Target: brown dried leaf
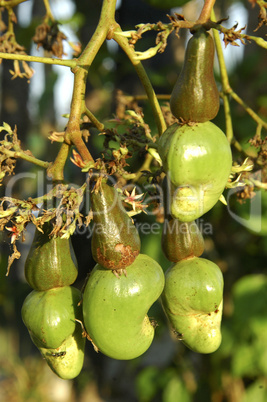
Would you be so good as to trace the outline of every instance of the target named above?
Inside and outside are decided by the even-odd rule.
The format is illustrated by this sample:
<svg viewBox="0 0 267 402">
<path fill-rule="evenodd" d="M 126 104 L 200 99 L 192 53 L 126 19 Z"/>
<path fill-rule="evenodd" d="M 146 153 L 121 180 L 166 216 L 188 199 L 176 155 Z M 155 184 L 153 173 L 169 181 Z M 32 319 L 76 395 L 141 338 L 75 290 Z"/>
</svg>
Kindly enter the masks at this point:
<svg viewBox="0 0 267 402">
<path fill-rule="evenodd" d="M 33 38 L 33 42 L 37 44 L 37 49 L 42 46 L 46 50 L 50 52 L 55 56 L 61 58 L 65 54 L 63 50 L 63 41 L 68 38 L 59 30 L 57 22 L 53 22 L 49 25 L 45 21 L 36 28 L 35 35 Z"/>
<path fill-rule="evenodd" d="M 21 255 L 22 254 L 18 251 L 15 243 L 12 244 L 13 250 L 12 254 L 8 257 L 8 263 L 6 276 L 8 276 L 10 271 L 11 266 L 15 260 L 15 259 L 19 259 Z"/>
<path fill-rule="evenodd" d="M 224 36 L 223 40 L 225 44 L 225 46 L 226 48 L 228 44 L 231 44 L 233 46 L 238 46 L 240 45 L 236 43 L 236 40 L 240 40 L 241 43 L 245 45 L 246 43 L 244 39 L 245 39 L 248 41 L 249 41 L 249 37 L 247 35 L 243 35 L 241 36 L 242 31 L 246 29 L 246 26 L 236 31 L 236 29 L 238 25 L 238 23 L 237 23 L 231 28 L 224 32 Z"/>
</svg>

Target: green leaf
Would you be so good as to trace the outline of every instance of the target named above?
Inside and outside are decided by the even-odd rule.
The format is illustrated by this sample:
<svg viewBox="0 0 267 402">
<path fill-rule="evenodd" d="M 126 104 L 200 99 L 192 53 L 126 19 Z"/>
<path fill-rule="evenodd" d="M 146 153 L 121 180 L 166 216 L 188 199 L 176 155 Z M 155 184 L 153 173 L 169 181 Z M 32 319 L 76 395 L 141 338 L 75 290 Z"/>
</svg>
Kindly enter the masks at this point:
<svg viewBox="0 0 267 402">
<path fill-rule="evenodd" d="M 255 352 L 254 348 L 250 345 L 249 344 L 245 344 L 243 345 L 239 345 L 239 346 L 235 351 L 233 355 L 232 362 L 232 371 L 233 375 L 238 377 L 249 376 L 253 376 L 257 370 L 257 361 L 255 361 Z"/>
<path fill-rule="evenodd" d="M 165 402 L 175 402 L 180 401 L 185 402 L 189 402 L 191 401 L 191 397 L 185 386 L 181 380 L 177 377 L 173 377 L 167 385 L 164 390 L 163 395 L 162 401 Z"/>
<path fill-rule="evenodd" d="M 266 379 L 260 379 L 256 381 L 246 390 L 246 392 L 240 402 L 250 402 L 254 401 L 261 402 L 266 402 L 267 398 L 267 383 Z"/>
<path fill-rule="evenodd" d="M 251 321 L 255 322 L 257 320 L 265 321 L 267 326 L 267 278 L 265 275 L 257 274 L 244 276 L 236 282 L 233 289 L 234 307 L 233 321 L 234 321 L 236 329 L 241 330 L 240 335 L 243 339 L 245 334 L 251 334 Z"/>
<path fill-rule="evenodd" d="M 152 399 L 156 394 L 158 390 L 160 371 L 157 367 L 150 366 L 143 369 L 140 373 L 137 378 L 136 384 L 138 399 L 140 402 L 144 402 L 151 401 Z"/>
</svg>

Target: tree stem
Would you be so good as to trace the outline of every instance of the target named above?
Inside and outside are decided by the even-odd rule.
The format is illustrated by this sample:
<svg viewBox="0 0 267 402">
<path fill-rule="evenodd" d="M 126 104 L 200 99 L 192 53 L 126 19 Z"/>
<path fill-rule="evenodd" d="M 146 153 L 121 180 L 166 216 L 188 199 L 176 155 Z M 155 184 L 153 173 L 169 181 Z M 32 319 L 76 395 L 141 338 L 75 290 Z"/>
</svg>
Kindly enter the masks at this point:
<svg viewBox="0 0 267 402">
<path fill-rule="evenodd" d="M 83 113 L 89 118 L 92 123 L 99 131 L 103 131 L 105 127 L 104 124 L 99 121 L 89 109 L 85 106 L 84 109 Z"/>
<path fill-rule="evenodd" d="M 74 82 L 72 99 L 71 104 L 70 114 L 65 134 L 65 141 L 62 145 L 53 165 L 50 170 L 50 173 L 54 180 L 63 180 L 64 176 L 63 170 L 68 156 L 71 143 L 75 146 L 81 157 L 85 163 L 93 162 L 93 158 L 82 138 L 82 134 L 80 128 L 80 121 L 82 113 L 86 110 L 85 102 L 86 80 L 87 82 L 88 71 L 94 59 L 103 43 L 106 39 L 110 30 L 115 25 L 115 16 L 116 0 L 104 0 L 98 24 L 96 30 L 79 58 L 75 60 L 75 65 L 73 69 L 74 77 Z"/>
<path fill-rule="evenodd" d="M 231 115 L 230 110 L 229 98 L 230 96 L 239 104 L 240 104 L 253 119 L 258 124 L 267 129 L 267 122 L 261 119 L 260 116 L 251 109 L 233 90 L 230 85 L 221 44 L 219 33 L 215 28 L 213 31 L 217 54 L 220 68 L 220 72 L 223 91 L 224 110 L 225 114 L 226 128 L 226 134 L 228 141 L 233 143 L 237 145 L 237 141 L 234 137 Z M 212 20 L 215 21 L 215 15 L 214 10 L 211 15 Z"/>
<path fill-rule="evenodd" d="M 52 13 L 50 5 L 49 0 L 43 0 L 44 5 L 46 10 L 46 19 L 50 19 L 51 21 L 55 21 L 54 17 Z"/>
<path fill-rule="evenodd" d="M 48 170 L 48 176 L 52 177 L 53 181 L 63 181 L 64 179 L 64 167 L 69 154 L 70 148 L 70 144 L 68 144 L 64 142 L 61 146 L 56 158 L 54 162 L 50 168 Z"/>
<path fill-rule="evenodd" d="M 45 64 L 55 65 L 59 65 L 68 67 L 73 68 L 77 65 L 77 60 L 73 59 L 68 59 L 64 60 L 45 57 L 33 56 L 20 54 L 16 54 L 6 53 L 0 52 L 0 59 L 4 59 L 15 60 L 30 62 L 37 62 Z"/>
<path fill-rule="evenodd" d="M 27 0 L 9 0 L 11 1 L 5 0 L 0 0 L 0 7 L 10 8 L 14 8 L 16 6 L 26 1 L 29 1 Z"/>
<path fill-rule="evenodd" d="M 34 164 L 41 167 L 46 169 L 50 166 L 50 162 L 43 161 L 25 153 L 22 151 L 13 151 L 3 147 L 1 147 L 1 153 L 2 153 L 12 158 L 18 159 L 22 159 L 26 161 Z"/>
<path fill-rule="evenodd" d="M 84 50 L 77 60 L 78 65 L 81 66 L 88 71 L 91 64 L 103 43 L 107 39 L 109 31 L 112 31 L 117 24 L 115 21 L 116 0 L 103 0 L 103 3 L 99 20 L 98 24 L 94 33 Z"/>
<path fill-rule="evenodd" d="M 203 24 L 207 22 L 211 17 L 211 15 L 214 5 L 216 1 L 217 0 L 205 0 L 204 6 L 203 7 L 201 11 L 201 13 L 196 23 Z"/>
<path fill-rule="evenodd" d="M 230 143 L 232 142 L 234 137 L 230 106 L 229 101 L 229 95 L 228 95 L 230 87 L 229 81 L 223 53 L 219 33 L 217 30 L 213 30 L 214 38 L 216 49 L 220 70 L 220 74 L 221 78 L 223 93 L 222 98 L 223 96 L 223 101 L 225 117 L 226 129 L 226 134 L 227 138 Z M 212 11 L 212 20 L 215 20 L 215 15 Z"/>
</svg>

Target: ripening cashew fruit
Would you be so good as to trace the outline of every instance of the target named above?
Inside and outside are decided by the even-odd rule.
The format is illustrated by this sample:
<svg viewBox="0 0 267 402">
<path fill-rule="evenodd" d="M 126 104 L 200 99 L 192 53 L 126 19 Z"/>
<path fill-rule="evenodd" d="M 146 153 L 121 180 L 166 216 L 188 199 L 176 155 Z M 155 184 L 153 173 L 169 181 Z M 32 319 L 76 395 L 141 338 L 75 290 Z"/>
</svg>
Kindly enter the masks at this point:
<svg viewBox="0 0 267 402">
<path fill-rule="evenodd" d="M 36 338 L 32 337 L 32 339 L 53 372 L 63 379 L 73 379 L 79 375 L 83 366 L 84 358 L 84 351 L 86 338 L 82 336 L 82 332 L 81 325 L 77 322 L 75 332 L 68 336 L 59 347 L 55 349 L 51 348 L 44 348 Z"/>
<path fill-rule="evenodd" d="M 78 275 L 77 262 L 70 239 L 61 239 L 60 237 L 50 238 L 51 227 L 49 223 L 47 223 L 42 226 L 43 233 L 36 229 L 35 235 L 28 255 L 25 264 L 25 278 L 31 287 L 36 290 L 43 291 L 58 287 L 68 286 L 74 283 Z"/>
<path fill-rule="evenodd" d="M 102 353 L 114 359 L 125 360 L 133 359 L 141 355 L 148 349 L 152 342 L 154 335 L 154 327 L 148 318 L 147 313 L 152 304 L 159 298 L 164 286 L 164 273 L 158 263 L 146 255 L 140 254 L 131 265 L 127 267 L 127 275 L 117 276 L 111 271 L 97 264 L 90 275 L 83 294 L 83 310 L 84 324 L 87 331 L 93 342 Z"/>
<path fill-rule="evenodd" d="M 172 217 L 184 222 L 190 222 L 195 220 L 210 210 L 216 203 L 219 199 L 224 189 L 229 177 L 232 165 L 232 158 L 231 149 L 226 137 L 222 131 L 210 121 L 203 123 L 199 123 L 192 125 L 179 125 L 176 123 L 170 126 L 162 135 L 159 140 L 158 147 L 158 151 L 162 160 L 164 170 L 170 183 L 170 212 Z"/>
<path fill-rule="evenodd" d="M 91 202 L 94 224 L 92 239 L 91 244 L 92 255 L 95 261 L 108 269 L 117 270 L 123 269 L 132 264 L 140 251 L 140 240 L 138 232 L 131 219 L 128 215 L 121 202 L 119 193 L 115 188 L 102 181 L 99 189 L 91 191 Z"/>
<path fill-rule="evenodd" d="M 36 340 L 45 348 L 55 349 L 61 346 L 64 341 L 71 335 L 74 333 L 76 325 L 75 318 L 81 319 L 81 307 L 77 305 L 81 299 L 81 293 L 78 289 L 68 286 L 63 287 L 59 287 L 44 291 L 39 291 L 33 290 L 25 299 L 21 310 L 22 319 L 30 334 Z"/>
<path fill-rule="evenodd" d="M 193 257 L 181 261 L 171 266 L 165 273 L 165 286 L 161 296 L 162 304 L 165 312 L 173 329 L 178 336 L 187 347 L 196 352 L 205 354 L 215 352 L 221 344 L 221 332 L 220 330 L 223 302 L 223 277 L 221 271 L 217 265 L 210 261 L 203 258 Z"/>
<path fill-rule="evenodd" d="M 213 119 L 217 115 L 219 108 L 219 94 L 214 77 L 213 69 L 215 48 L 212 36 L 202 28 L 194 32 L 187 45 L 183 67 L 171 94 L 170 107 L 173 115 L 178 119 L 186 123 L 193 122 L 205 122 Z"/>
</svg>

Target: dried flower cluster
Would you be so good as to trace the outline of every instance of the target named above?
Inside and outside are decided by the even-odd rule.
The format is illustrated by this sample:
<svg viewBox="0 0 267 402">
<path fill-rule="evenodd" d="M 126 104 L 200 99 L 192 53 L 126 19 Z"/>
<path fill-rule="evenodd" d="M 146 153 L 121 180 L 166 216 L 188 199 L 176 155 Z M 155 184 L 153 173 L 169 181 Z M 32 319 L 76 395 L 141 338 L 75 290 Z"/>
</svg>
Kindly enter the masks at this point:
<svg viewBox="0 0 267 402">
<path fill-rule="evenodd" d="M 63 55 L 65 55 L 63 48 L 63 41 L 68 38 L 59 30 L 57 21 L 50 24 L 44 22 L 36 28 L 35 35 L 32 40 L 37 44 L 37 49 L 41 47 L 47 51 L 52 53 L 55 57 L 62 58 Z"/>
</svg>

